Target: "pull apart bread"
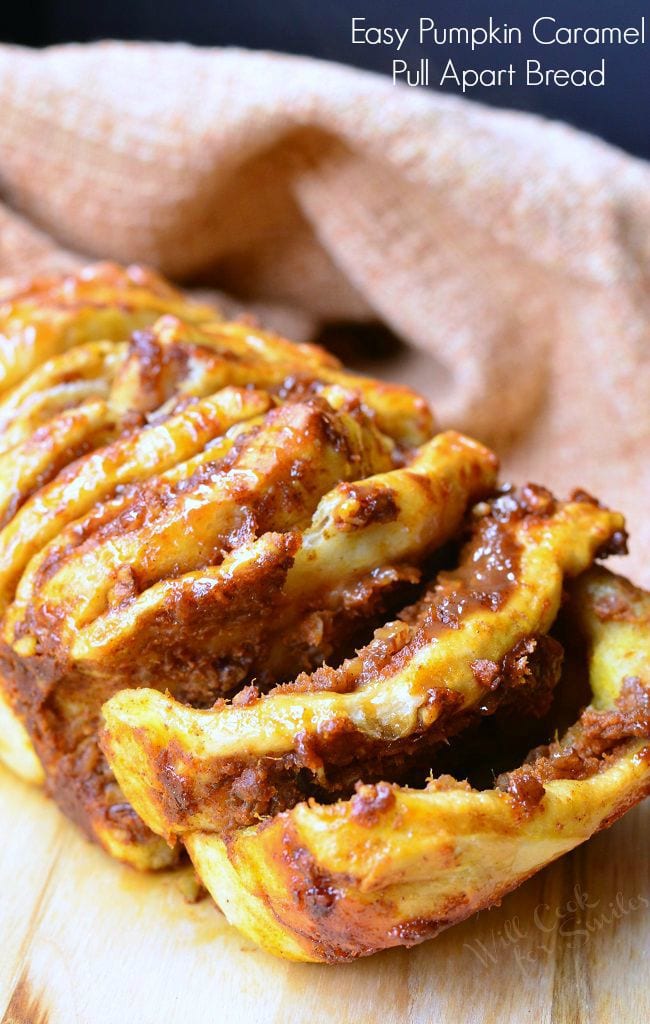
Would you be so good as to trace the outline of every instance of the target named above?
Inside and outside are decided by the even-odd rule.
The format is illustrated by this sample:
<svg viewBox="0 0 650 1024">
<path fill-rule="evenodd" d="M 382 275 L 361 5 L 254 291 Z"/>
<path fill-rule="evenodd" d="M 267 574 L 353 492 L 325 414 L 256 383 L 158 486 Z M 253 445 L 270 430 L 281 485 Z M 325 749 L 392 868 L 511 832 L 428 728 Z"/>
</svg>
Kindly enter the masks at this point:
<svg viewBox="0 0 650 1024">
<path fill-rule="evenodd" d="M 291 959 L 333 962 L 424 939 L 497 900 L 539 868 L 614 820 L 650 789 L 650 596 L 593 564 L 625 547 L 624 519 L 581 491 L 560 502 L 541 486 L 499 486 L 494 453 L 457 432 L 436 433 L 426 402 L 409 389 L 354 375 L 318 347 L 294 344 L 191 303 L 149 272 L 102 265 L 68 278 L 38 281 L 3 299 L 0 319 L 0 757 L 21 776 L 45 785 L 64 811 L 116 857 L 141 868 L 165 867 L 186 847 L 202 880 L 230 920 L 265 948 Z M 523 722 L 540 743 L 524 761 L 515 740 Z M 578 720 L 559 736 L 567 703 Z"/>
</svg>

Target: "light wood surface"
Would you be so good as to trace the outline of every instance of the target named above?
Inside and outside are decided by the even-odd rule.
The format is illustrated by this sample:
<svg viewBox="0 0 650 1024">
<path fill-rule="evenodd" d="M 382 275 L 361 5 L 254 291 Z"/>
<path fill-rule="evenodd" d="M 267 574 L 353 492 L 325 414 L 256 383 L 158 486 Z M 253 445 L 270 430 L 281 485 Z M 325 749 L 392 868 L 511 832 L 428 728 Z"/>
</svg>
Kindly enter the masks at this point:
<svg viewBox="0 0 650 1024">
<path fill-rule="evenodd" d="M 4 880 L 0 901 L 0 1024 L 162 1024 L 375 1024 L 494 1022 L 498 1024 L 572 1024 L 650 1022 L 648 959 L 650 952 L 650 862 L 647 851 L 650 802 L 539 875 L 495 908 L 412 950 L 395 950 L 345 966 L 296 965 L 280 962 L 255 949 L 228 924 L 208 899 L 191 906 L 183 900 L 176 875 L 143 876 L 114 862 L 83 839 L 44 796 L 0 770 L 0 877 Z"/>
</svg>

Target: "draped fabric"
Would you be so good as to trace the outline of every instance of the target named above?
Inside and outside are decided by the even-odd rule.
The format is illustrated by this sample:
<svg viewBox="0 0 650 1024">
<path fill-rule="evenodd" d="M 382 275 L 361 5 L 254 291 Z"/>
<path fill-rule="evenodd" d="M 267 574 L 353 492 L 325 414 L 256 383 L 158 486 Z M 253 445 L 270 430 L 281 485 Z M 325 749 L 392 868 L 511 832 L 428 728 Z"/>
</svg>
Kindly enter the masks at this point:
<svg viewBox="0 0 650 1024">
<path fill-rule="evenodd" d="M 647 165 L 561 124 L 404 87 L 374 75 L 312 60 L 258 52 L 196 49 L 183 45 L 102 43 L 32 51 L 0 46 L 0 275 L 23 275 L 103 258 L 150 263 L 182 284 L 217 288 L 301 340 L 329 321 L 382 322 L 406 343 L 385 367 L 386 374 L 416 385 L 433 401 L 440 423 L 462 428 L 497 446 L 509 477 L 546 482 L 564 496 L 574 487 L 584 487 L 627 514 L 633 539 L 625 569 L 640 582 L 650 584 L 650 528 L 644 507 L 650 496 L 650 174 Z"/>
</svg>

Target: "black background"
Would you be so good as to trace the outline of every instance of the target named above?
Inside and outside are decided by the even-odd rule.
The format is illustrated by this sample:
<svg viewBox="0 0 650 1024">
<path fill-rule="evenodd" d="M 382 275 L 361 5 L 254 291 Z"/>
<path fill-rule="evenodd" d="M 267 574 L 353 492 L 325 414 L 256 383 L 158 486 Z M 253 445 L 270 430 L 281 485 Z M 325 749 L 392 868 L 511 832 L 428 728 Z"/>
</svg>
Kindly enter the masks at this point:
<svg viewBox="0 0 650 1024">
<path fill-rule="evenodd" d="M 90 0 L 33 0 L 27 5 L 4 0 L 0 9 L 0 39 L 32 46 L 103 38 L 181 40 L 203 45 L 234 45 L 310 55 L 389 73 L 393 55 L 412 61 L 413 65 L 426 53 L 417 46 L 417 36 L 397 55 L 385 48 L 351 45 L 351 16 L 366 16 L 368 24 L 416 26 L 419 16 L 433 17 L 438 25 L 468 26 L 485 23 L 490 14 L 496 22 L 520 26 L 524 32 L 537 16 L 556 15 L 559 25 L 636 26 L 644 14 L 650 31 L 650 3 L 646 0 L 434 0 L 280 0 L 263 3 L 258 0 L 120 0 L 103 4 Z M 518 47 L 484 47 L 474 53 L 462 47 L 435 47 L 436 66 L 442 66 L 450 56 L 461 67 L 501 66 L 510 60 L 522 67 L 527 57 L 540 58 L 546 66 L 564 67 L 595 66 L 604 55 L 607 60 L 607 85 L 603 88 L 532 88 L 520 83 L 511 88 L 473 90 L 470 95 L 485 102 L 534 111 L 571 122 L 637 154 L 650 156 L 650 42 L 643 46 L 596 46 L 542 47 L 526 42 Z"/>
</svg>

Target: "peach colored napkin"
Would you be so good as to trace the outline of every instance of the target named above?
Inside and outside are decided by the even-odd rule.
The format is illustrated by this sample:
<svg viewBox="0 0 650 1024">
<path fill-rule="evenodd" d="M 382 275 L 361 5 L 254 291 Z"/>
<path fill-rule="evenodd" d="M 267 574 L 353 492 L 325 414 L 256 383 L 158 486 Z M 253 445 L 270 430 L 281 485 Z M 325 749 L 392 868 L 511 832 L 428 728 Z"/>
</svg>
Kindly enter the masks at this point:
<svg viewBox="0 0 650 1024">
<path fill-rule="evenodd" d="M 2 46 L 0 56 L 0 274 L 23 273 L 100 257 L 153 264 L 180 282 L 212 285 L 268 310 L 289 309 L 288 330 L 298 336 L 323 320 L 383 321 L 409 344 L 389 373 L 418 386 L 432 399 L 442 422 L 466 429 L 499 446 L 508 472 L 518 478 L 539 479 L 564 492 L 580 484 L 628 514 L 633 540 L 628 567 L 640 582 L 650 583 L 650 524 L 644 508 L 650 501 L 650 172 L 646 165 L 568 127 L 520 114 L 496 112 L 458 99 L 392 86 L 389 80 L 330 64 L 264 53 L 144 44 L 104 43 L 34 52 Z"/>
</svg>

